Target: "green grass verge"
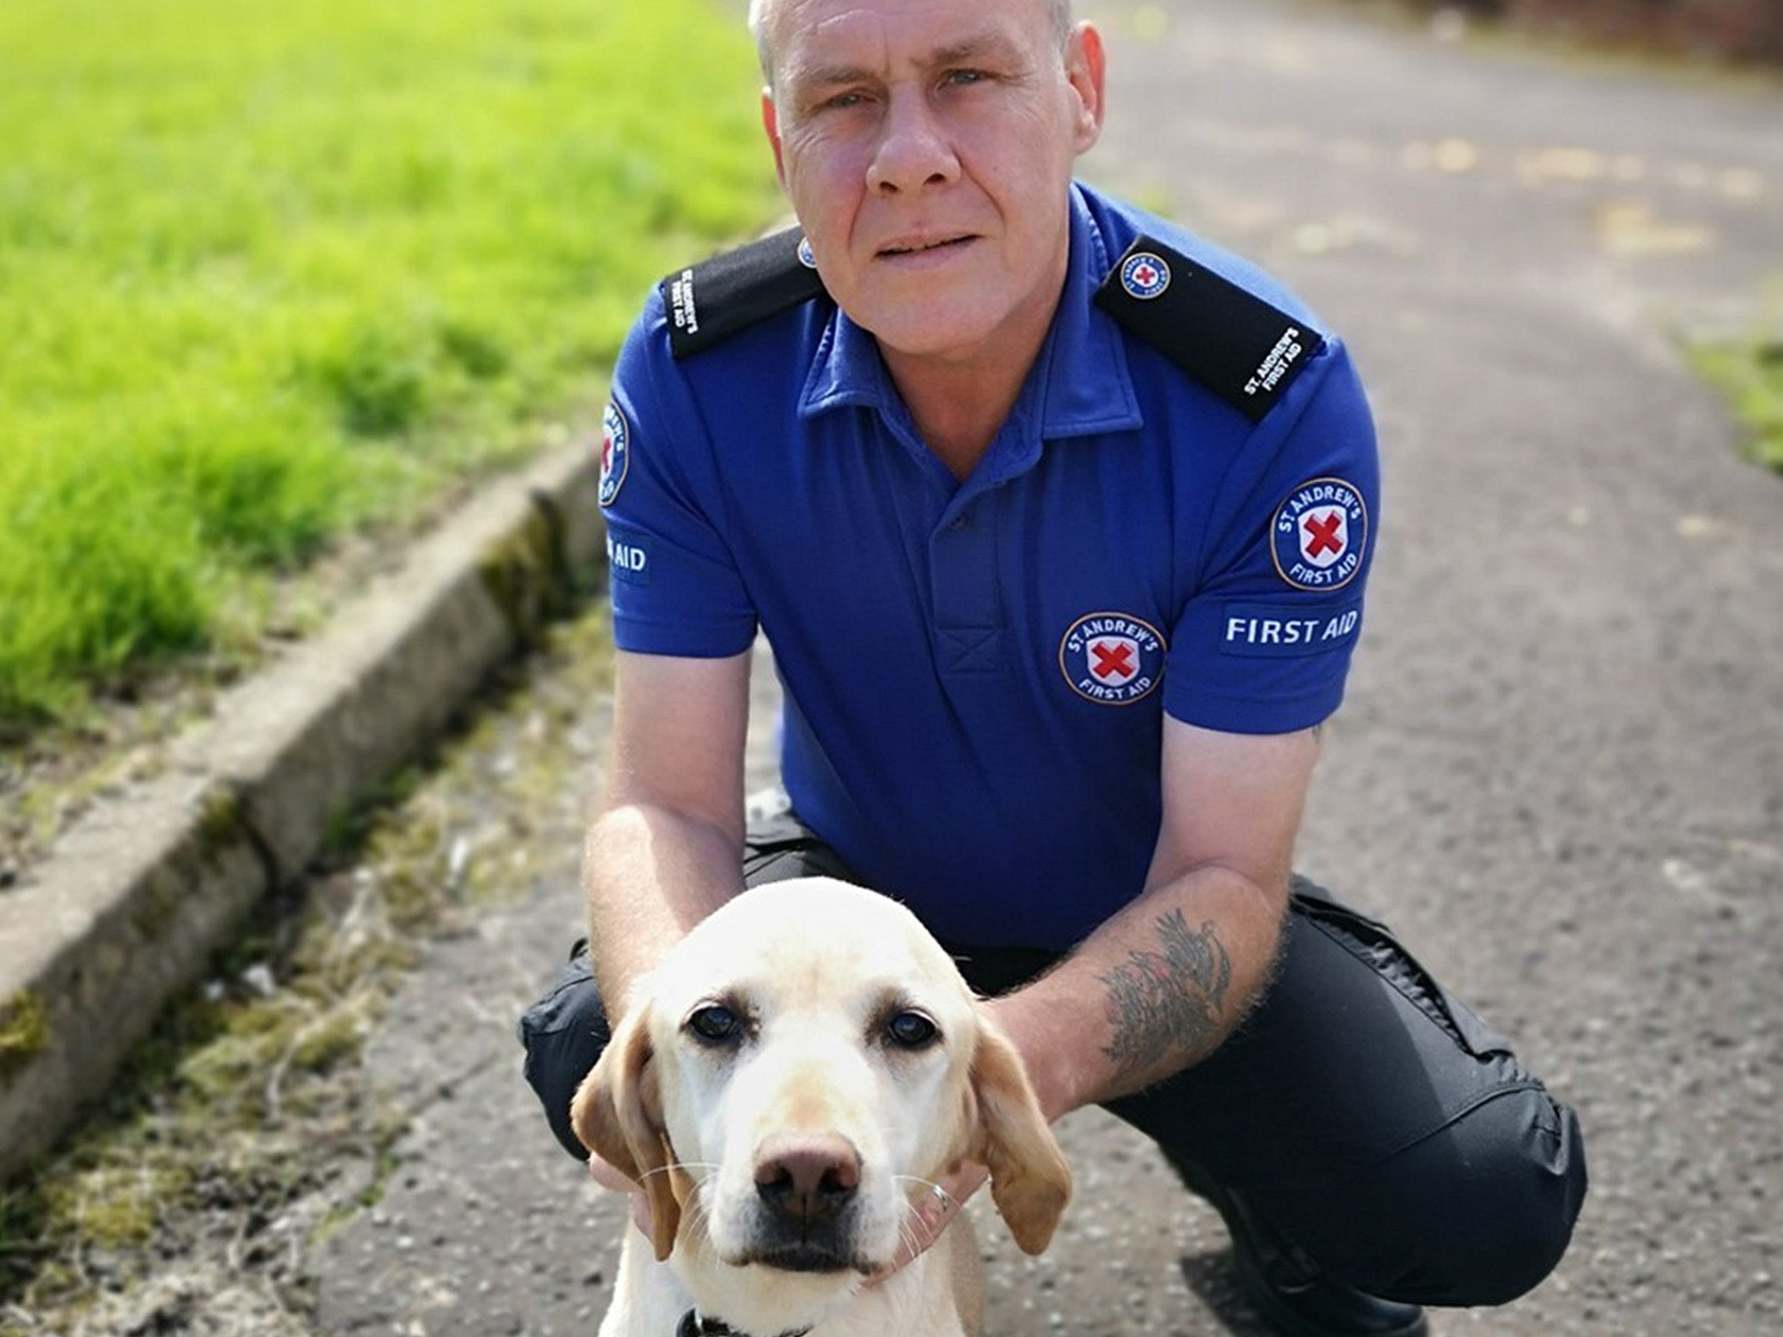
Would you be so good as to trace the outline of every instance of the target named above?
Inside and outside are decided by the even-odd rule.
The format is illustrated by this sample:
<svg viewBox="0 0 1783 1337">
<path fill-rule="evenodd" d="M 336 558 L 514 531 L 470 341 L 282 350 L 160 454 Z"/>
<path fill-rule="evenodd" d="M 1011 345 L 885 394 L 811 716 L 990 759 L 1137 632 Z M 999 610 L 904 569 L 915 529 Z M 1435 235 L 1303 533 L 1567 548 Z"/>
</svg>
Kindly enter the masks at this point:
<svg viewBox="0 0 1783 1337">
<path fill-rule="evenodd" d="M 1702 345 L 1691 349 L 1691 357 L 1699 373 L 1725 392 L 1750 434 L 1747 449 L 1753 459 L 1773 470 L 1783 473 L 1783 339 Z"/>
<path fill-rule="evenodd" d="M 302 563 L 344 527 L 414 514 L 445 482 L 509 462 L 536 445 L 540 418 L 593 394 L 651 280 L 672 265 L 757 225 L 771 208 L 771 177 L 753 116 L 753 56 L 739 18 L 702 0 L 428 0 L 290 0 L 270 8 L 204 0 L 11 0 L 0 13 L 0 639 L 0 733 L 78 706 L 87 687 L 125 678 L 146 661 L 216 642 L 232 618 L 253 624 L 257 587 Z"/>
</svg>

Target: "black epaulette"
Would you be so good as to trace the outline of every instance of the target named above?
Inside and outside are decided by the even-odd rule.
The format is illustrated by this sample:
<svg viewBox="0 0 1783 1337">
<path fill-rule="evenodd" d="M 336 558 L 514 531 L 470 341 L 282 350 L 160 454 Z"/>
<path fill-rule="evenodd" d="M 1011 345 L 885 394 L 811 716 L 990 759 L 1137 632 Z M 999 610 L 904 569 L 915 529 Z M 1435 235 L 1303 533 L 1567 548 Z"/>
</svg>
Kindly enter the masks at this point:
<svg viewBox="0 0 1783 1337">
<path fill-rule="evenodd" d="M 793 227 L 666 277 L 660 286 L 671 323 L 670 336 L 673 355 L 679 359 L 710 347 L 752 325 L 825 292 L 800 229 Z"/>
<path fill-rule="evenodd" d="M 1150 342 L 1207 387 L 1258 423 L 1286 392 L 1297 375 L 1325 345 L 1323 334 L 1148 235 L 1136 240 L 1102 284 L 1095 299 L 1098 306 L 1140 338 Z"/>
</svg>

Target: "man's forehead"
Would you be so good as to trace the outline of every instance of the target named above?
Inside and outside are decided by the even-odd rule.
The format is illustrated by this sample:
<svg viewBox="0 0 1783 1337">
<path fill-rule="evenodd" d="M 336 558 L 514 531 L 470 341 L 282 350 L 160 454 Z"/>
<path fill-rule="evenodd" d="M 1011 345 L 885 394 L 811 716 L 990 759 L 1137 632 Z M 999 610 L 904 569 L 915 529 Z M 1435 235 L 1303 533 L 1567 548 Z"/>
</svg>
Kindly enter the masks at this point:
<svg viewBox="0 0 1783 1337">
<path fill-rule="evenodd" d="M 777 64 L 793 79 L 838 69 L 884 70 L 905 62 L 928 64 L 966 56 L 1023 51 L 1041 29 L 1051 30 L 1046 0 L 980 0 L 964 5 L 955 0 L 780 0 L 769 30 Z"/>
</svg>

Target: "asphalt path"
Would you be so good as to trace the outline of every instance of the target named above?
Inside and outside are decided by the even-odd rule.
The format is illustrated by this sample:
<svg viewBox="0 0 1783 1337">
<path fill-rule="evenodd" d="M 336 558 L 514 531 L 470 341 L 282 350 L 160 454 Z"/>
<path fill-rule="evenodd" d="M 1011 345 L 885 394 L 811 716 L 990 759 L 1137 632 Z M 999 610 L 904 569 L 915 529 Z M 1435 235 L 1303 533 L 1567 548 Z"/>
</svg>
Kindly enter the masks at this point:
<svg viewBox="0 0 1783 1337">
<path fill-rule="evenodd" d="M 1085 172 L 1265 264 L 1301 291 L 1356 351 L 1380 426 L 1387 487 L 1365 637 L 1319 773 L 1301 844 L 1300 865 L 1392 923 L 1429 967 L 1480 1008 L 1583 1115 L 1594 1187 L 1570 1256 L 1546 1286 L 1509 1308 L 1442 1315 L 1439 1333 L 1754 1334 L 1781 1331 L 1783 1083 L 1783 483 L 1738 458 L 1735 425 L 1678 353 L 1679 332 L 1736 328 L 1758 315 L 1763 281 L 1783 270 L 1783 94 L 1611 64 L 1571 65 L 1265 0 L 1204 0 L 1136 8 L 1094 4 L 1113 48 L 1109 132 Z M 582 917 L 573 868 L 579 835 L 568 804 L 535 838 L 560 852 L 525 903 L 488 916 L 475 934 L 438 943 L 371 1044 L 378 1080 L 419 1110 L 382 1199 L 309 1256 L 320 1333 L 591 1333 L 609 1293 L 623 1211 L 554 1146 L 520 1077 L 511 1021 L 558 960 Z M 1232 1291 L 1219 1221 L 1177 1187 L 1147 1143 L 1096 1110 L 1063 1121 L 1079 1193 L 1052 1251 L 1029 1261 L 981 1214 L 990 1261 L 990 1331 L 1008 1337 L 1064 1332 L 1122 1337 L 1260 1331 Z M 772 674 L 757 673 L 760 721 L 772 718 Z M 751 781 L 772 774 L 758 729 Z"/>
</svg>

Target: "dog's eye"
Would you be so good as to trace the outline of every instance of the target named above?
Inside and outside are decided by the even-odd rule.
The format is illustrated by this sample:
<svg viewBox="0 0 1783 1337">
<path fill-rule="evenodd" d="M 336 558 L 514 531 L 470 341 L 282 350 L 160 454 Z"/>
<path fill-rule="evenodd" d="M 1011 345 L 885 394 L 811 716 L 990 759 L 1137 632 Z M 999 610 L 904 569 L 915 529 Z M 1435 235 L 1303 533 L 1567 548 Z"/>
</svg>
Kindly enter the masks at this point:
<svg viewBox="0 0 1783 1337">
<path fill-rule="evenodd" d="M 712 1043 L 724 1043 L 736 1038 L 741 1028 L 740 1019 L 730 1008 L 715 1004 L 702 1007 L 692 1014 L 687 1024 L 700 1039 Z"/>
<path fill-rule="evenodd" d="M 901 1046 L 914 1049 L 927 1046 L 938 1036 L 936 1025 L 926 1017 L 916 1012 L 906 1011 L 897 1014 L 887 1023 L 887 1033 L 891 1040 Z"/>
</svg>

